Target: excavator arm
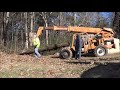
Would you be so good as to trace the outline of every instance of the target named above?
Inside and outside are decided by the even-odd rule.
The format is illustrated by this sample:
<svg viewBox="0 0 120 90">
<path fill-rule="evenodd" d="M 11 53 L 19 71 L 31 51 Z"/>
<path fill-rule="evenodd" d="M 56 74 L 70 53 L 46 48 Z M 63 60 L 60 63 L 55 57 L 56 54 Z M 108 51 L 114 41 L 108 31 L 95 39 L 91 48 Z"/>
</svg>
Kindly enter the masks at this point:
<svg viewBox="0 0 120 90">
<path fill-rule="evenodd" d="M 51 27 L 39 27 L 37 31 L 37 36 L 40 36 L 41 35 L 43 30 L 48 30 L 61 31 L 69 31 L 67 27 L 55 26 Z"/>
<path fill-rule="evenodd" d="M 62 26 L 53 26 L 51 27 L 39 27 L 37 32 L 37 36 L 40 36 L 41 35 L 43 30 L 48 30 L 61 31 L 65 31 L 77 33 L 85 33 L 98 34 L 100 33 L 105 34 L 112 34 L 113 36 L 114 32 L 113 33 L 112 29 L 108 28 L 96 28 L 88 27 L 84 27 L 70 26 L 66 27 Z"/>
</svg>

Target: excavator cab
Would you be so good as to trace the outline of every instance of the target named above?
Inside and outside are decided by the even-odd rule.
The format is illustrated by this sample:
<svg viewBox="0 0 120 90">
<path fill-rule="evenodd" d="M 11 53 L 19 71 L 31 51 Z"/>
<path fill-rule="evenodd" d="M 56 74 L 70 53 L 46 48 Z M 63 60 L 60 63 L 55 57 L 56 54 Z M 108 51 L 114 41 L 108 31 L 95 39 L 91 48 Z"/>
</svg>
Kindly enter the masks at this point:
<svg viewBox="0 0 120 90">
<path fill-rule="evenodd" d="M 78 34 L 78 35 L 82 36 L 81 33 L 77 33 L 74 33 L 72 36 L 72 38 L 70 46 L 68 47 L 63 48 L 60 52 L 60 58 L 65 59 L 69 59 L 75 57 L 75 45 L 76 35 Z M 84 53 L 84 46 L 83 44 L 82 51 L 80 52 Z M 81 37 L 81 38 L 82 38 L 83 37 Z M 84 45 L 84 42 L 83 43 Z"/>
</svg>

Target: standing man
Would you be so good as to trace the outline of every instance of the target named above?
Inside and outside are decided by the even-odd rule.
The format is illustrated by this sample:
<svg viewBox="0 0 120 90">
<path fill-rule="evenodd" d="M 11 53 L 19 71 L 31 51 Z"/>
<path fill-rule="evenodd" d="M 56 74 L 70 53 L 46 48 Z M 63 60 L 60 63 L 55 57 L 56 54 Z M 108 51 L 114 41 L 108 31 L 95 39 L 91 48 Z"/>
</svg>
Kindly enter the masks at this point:
<svg viewBox="0 0 120 90">
<path fill-rule="evenodd" d="M 81 52 L 83 45 L 83 41 L 81 37 L 79 37 L 81 36 L 77 34 L 76 36 L 75 45 L 75 59 L 79 60 L 80 58 L 81 60 Z"/>
<path fill-rule="evenodd" d="M 40 45 L 40 41 L 37 35 L 36 36 L 36 32 L 33 37 L 33 41 L 34 49 L 35 56 L 36 58 L 40 58 L 41 56 L 41 55 L 38 50 L 39 50 Z"/>
</svg>

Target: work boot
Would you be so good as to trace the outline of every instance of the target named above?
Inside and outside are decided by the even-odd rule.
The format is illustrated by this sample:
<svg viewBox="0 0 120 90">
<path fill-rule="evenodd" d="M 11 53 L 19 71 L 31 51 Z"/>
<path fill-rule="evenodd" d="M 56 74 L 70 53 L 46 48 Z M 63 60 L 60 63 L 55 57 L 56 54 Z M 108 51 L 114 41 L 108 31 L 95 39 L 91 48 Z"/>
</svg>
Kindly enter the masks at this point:
<svg viewBox="0 0 120 90">
<path fill-rule="evenodd" d="M 39 59 L 43 59 L 43 56 L 40 56 Z"/>
<path fill-rule="evenodd" d="M 82 56 L 80 59 L 81 60 L 83 60 Z"/>
<path fill-rule="evenodd" d="M 80 60 L 83 60 L 83 58 L 80 58 Z"/>
<path fill-rule="evenodd" d="M 79 60 L 79 58 L 75 58 L 75 60 Z"/>
</svg>

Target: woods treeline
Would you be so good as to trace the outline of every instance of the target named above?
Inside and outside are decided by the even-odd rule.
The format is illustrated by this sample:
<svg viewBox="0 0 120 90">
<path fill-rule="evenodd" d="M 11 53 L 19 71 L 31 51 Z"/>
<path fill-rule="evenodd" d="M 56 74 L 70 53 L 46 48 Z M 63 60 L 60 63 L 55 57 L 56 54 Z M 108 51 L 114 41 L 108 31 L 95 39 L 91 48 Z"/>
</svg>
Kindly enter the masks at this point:
<svg viewBox="0 0 120 90">
<path fill-rule="evenodd" d="M 108 27 L 113 28 L 116 33 L 117 33 L 116 37 L 120 38 L 120 33 L 119 29 L 120 25 L 119 20 L 120 22 L 120 12 L 81 12 L 0 12 L 0 50 L 2 50 L 9 53 L 15 53 L 20 51 L 21 50 L 27 49 L 31 47 L 30 45 L 29 38 L 29 33 L 32 32 L 37 32 L 38 27 L 41 26 L 54 26 L 52 25 L 61 26 L 75 26 L 94 27 Z M 69 42 L 71 41 L 71 37 L 72 33 L 53 31 L 44 31 L 41 37 L 40 36 L 41 47 L 40 47 L 41 49 L 47 46 L 51 46 L 56 44 L 60 44 L 64 43 Z"/>
</svg>

